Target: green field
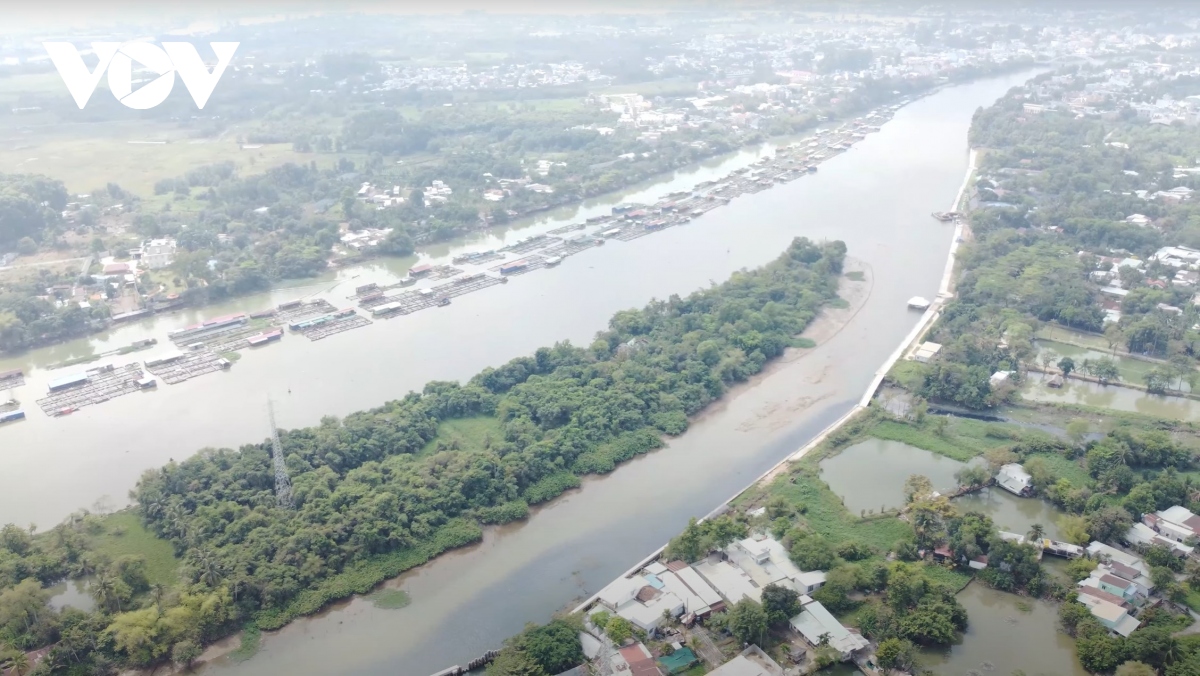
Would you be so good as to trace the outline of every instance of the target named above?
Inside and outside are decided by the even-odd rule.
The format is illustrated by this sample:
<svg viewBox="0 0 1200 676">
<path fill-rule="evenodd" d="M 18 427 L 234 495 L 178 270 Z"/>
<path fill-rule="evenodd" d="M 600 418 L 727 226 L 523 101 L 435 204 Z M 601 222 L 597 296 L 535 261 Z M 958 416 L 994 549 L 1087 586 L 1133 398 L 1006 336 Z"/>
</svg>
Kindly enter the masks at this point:
<svg viewBox="0 0 1200 676">
<path fill-rule="evenodd" d="M 195 167 L 229 160 L 235 162 L 242 173 L 258 173 L 289 162 L 307 162 L 319 156 L 294 152 L 290 144 L 273 144 L 243 151 L 231 135 L 221 140 L 188 140 L 177 131 L 106 125 L 91 125 L 91 135 L 53 134 L 35 131 L 25 142 L 30 146 L 19 149 L 0 148 L 0 173 L 38 173 L 62 180 L 72 193 L 85 193 L 112 182 L 145 198 L 153 195 L 153 186 L 159 180 L 178 176 Z M 139 140 L 170 141 L 161 145 L 130 143 Z"/>
<path fill-rule="evenodd" d="M 91 544 L 95 551 L 114 560 L 122 556 L 131 555 L 142 556 L 145 560 L 148 580 L 152 584 L 174 585 L 177 581 L 179 560 L 175 557 L 173 547 L 169 542 L 158 538 L 144 527 L 137 515 L 130 511 L 121 511 L 102 518 L 103 531 L 91 537 Z"/>
<path fill-rule="evenodd" d="M 492 443 L 502 441 L 504 436 L 501 424 L 496 418 L 488 416 L 473 417 L 448 420 L 439 425 L 437 436 L 425 445 L 420 454 L 422 456 L 434 453 L 441 449 L 455 449 L 465 451 L 483 451 Z"/>
</svg>

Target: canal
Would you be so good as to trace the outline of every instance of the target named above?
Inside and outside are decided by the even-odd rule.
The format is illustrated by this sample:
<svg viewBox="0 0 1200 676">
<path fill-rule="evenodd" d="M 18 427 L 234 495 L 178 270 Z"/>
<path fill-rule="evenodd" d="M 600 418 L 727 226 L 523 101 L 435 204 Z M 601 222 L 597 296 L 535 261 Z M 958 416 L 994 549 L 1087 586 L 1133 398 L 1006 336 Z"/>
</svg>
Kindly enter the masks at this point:
<svg viewBox="0 0 1200 676">
<path fill-rule="evenodd" d="M 483 543 L 448 554 L 387 584 L 405 590 L 413 602 L 399 611 L 382 609 L 363 599 L 353 599 L 265 636 L 258 656 L 238 664 L 217 661 L 206 670 L 240 676 L 286 673 L 390 674 L 424 676 L 495 647 L 530 621 L 545 622 L 553 613 L 594 592 L 680 530 L 691 516 L 703 515 L 848 411 L 919 317 L 905 308 L 908 297 L 936 293 L 953 229 L 932 219 L 929 212 L 947 208 L 961 183 L 968 159 L 966 139 L 972 113 L 1031 76 L 1026 72 L 950 88 L 911 104 L 852 150 L 822 165 L 818 174 L 753 196 L 746 196 L 687 225 L 630 243 L 613 243 L 495 290 L 465 297 L 444 311 L 422 313 L 347 334 L 297 351 L 288 359 L 284 351 L 243 359 L 231 373 L 193 381 L 195 390 L 220 390 L 206 397 L 241 433 L 193 430 L 190 442 L 164 446 L 180 454 L 197 446 L 194 439 L 235 438 L 230 443 L 265 435 L 264 391 L 247 393 L 224 385 L 223 379 L 266 383 L 287 425 L 314 423 L 321 414 L 362 408 L 433 378 L 464 378 L 485 366 L 560 339 L 586 342 L 612 312 L 673 293 L 685 293 L 776 257 L 794 236 L 844 240 L 872 278 L 866 304 L 838 331 L 822 337 L 816 348 L 779 364 L 699 417 L 689 432 L 658 452 L 643 456 L 534 512 L 527 521 L 486 530 Z"/>
</svg>

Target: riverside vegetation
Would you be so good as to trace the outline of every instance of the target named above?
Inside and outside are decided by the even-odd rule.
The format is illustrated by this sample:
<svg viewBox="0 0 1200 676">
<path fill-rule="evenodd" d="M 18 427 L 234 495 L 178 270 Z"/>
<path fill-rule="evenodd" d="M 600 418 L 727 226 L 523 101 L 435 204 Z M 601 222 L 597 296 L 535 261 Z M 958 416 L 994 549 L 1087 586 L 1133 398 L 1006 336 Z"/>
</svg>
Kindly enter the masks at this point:
<svg viewBox="0 0 1200 676">
<path fill-rule="evenodd" d="M 480 540 L 483 525 L 524 519 L 531 505 L 544 502 L 579 484 L 581 475 L 611 471 L 617 464 L 662 445 L 662 436 L 685 432 L 690 417 L 781 354 L 826 304 L 834 300 L 846 250 L 841 242 L 818 244 L 799 238 L 778 259 L 759 269 L 740 272 L 721 285 L 616 314 L 588 348 L 561 343 L 480 373 L 465 384 L 438 381 L 381 407 L 280 434 L 294 489 L 295 511 L 276 506 L 269 442 L 228 449 L 206 449 L 188 460 L 145 472 L 133 493 L 140 522 L 127 523 L 123 533 L 174 549 L 163 570 L 178 564 L 178 579 L 149 579 L 146 556 L 127 551 L 115 557 L 95 543 L 116 536 L 100 517 L 83 514 L 40 535 L 9 524 L 0 535 L 0 640 L 18 651 L 53 645 L 47 670 L 64 673 L 104 673 L 114 667 L 192 661 L 204 644 L 250 624 L 254 636 L 351 594 L 368 592 L 382 581 L 450 549 Z M 98 607 L 93 612 L 50 610 L 45 586 L 65 577 L 87 577 Z"/>
</svg>

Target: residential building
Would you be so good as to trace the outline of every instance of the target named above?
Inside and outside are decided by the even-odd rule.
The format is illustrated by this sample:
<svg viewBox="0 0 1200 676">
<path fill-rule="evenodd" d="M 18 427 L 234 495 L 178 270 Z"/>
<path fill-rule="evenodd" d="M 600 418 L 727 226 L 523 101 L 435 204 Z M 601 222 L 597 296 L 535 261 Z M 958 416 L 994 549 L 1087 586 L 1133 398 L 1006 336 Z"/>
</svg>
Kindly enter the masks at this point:
<svg viewBox="0 0 1200 676">
<path fill-rule="evenodd" d="M 731 660 L 709 672 L 709 676 L 783 676 L 784 670 L 779 664 L 757 646 L 751 645 L 740 654 Z"/>
<path fill-rule="evenodd" d="M 929 342 L 924 342 L 918 348 L 913 355 L 912 359 L 921 363 L 928 363 L 937 355 L 941 348 L 941 344 Z"/>
<path fill-rule="evenodd" d="M 815 601 L 804 606 L 800 614 L 790 619 L 791 626 L 802 635 L 809 644 L 815 646 L 821 643 L 823 637 L 828 635 L 828 645 L 837 650 L 842 660 L 851 659 L 856 651 L 869 647 L 869 643 L 864 637 L 846 628 L 820 603 Z"/>
<path fill-rule="evenodd" d="M 1094 600 L 1090 604 L 1086 603 L 1093 616 L 1112 632 L 1127 638 L 1140 625 L 1139 621 L 1128 613 L 1124 608 L 1104 600 Z"/>
<path fill-rule="evenodd" d="M 1163 536 L 1180 543 L 1193 542 L 1200 538 L 1200 518 L 1185 507 L 1176 505 L 1152 514 L 1143 515 L 1143 522 L 1156 532 Z"/>
<path fill-rule="evenodd" d="M 612 659 L 612 666 L 615 673 L 627 672 L 632 676 L 663 676 L 646 646 L 641 643 L 620 648 L 617 654 Z"/>
<path fill-rule="evenodd" d="M 787 550 L 781 542 L 761 533 L 731 544 L 725 551 L 728 557 L 751 578 L 758 587 L 774 584 L 789 587 L 802 594 L 810 594 L 820 588 L 825 582 L 825 573 L 821 571 L 804 572 L 792 562 Z"/>
<path fill-rule="evenodd" d="M 1024 470 L 1023 466 L 1017 463 L 1003 465 L 996 476 L 997 485 L 1015 495 L 1022 497 L 1027 497 L 1033 493 L 1032 476 Z"/>
<path fill-rule="evenodd" d="M 1132 546 L 1147 546 L 1160 545 L 1168 547 L 1179 556 L 1189 556 L 1193 551 L 1193 547 L 1159 533 L 1151 524 L 1156 524 L 1160 518 L 1155 514 L 1144 514 L 1142 522 L 1134 523 L 1124 536 L 1125 542 Z"/>
<path fill-rule="evenodd" d="M 153 270 L 161 269 L 167 267 L 173 263 L 177 248 L 176 240 L 172 238 L 162 238 L 143 241 L 138 253 L 135 257 L 139 260 L 142 267 Z"/>
</svg>

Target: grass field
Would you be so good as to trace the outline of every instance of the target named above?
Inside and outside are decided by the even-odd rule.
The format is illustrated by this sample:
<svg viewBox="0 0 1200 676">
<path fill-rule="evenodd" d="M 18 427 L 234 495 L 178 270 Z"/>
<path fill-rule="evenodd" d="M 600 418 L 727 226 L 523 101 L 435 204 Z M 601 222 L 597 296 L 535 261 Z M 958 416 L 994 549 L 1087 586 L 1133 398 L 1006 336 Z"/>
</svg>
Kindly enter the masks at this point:
<svg viewBox="0 0 1200 676">
<path fill-rule="evenodd" d="M 91 136 L 43 135 L 35 133 L 26 141 L 30 147 L 18 149 L 0 148 L 0 173 L 40 173 L 63 181 L 71 193 L 85 193 L 112 181 L 144 198 L 153 196 L 153 186 L 159 180 L 178 176 L 195 167 L 230 160 L 236 163 L 242 173 L 256 173 L 290 162 L 306 163 L 319 156 L 294 152 L 290 144 L 274 144 L 243 151 L 232 136 L 219 140 L 189 140 L 165 130 L 138 130 L 115 125 L 95 125 Z M 137 140 L 169 140 L 167 144 L 153 145 L 130 143 Z"/>
<path fill-rule="evenodd" d="M 664 94 L 696 95 L 698 81 L 677 79 L 664 79 L 644 82 L 610 86 L 599 91 L 600 94 L 608 94 L 612 95 L 636 93 L 645 96 L 666 95 Z"/>
<path fill-rule="evenodd" d="M 140 555 L 145 559 L 147 576 L 151 584 L 158 583 L 171 586 L 177 582 L 179 560 L 175 557 L 172 545 L 166 541 L 156 537 L 142 525 L 138 517 L 130 511 L 121 511 L 102 518 L 104 529 L 100 534 L 92 536 L 92 546 L 98 552 L 112 559 L 127 555 Z"/>
<path fill-rule="evenodd" d="M 908 524 L 893 517 L 860 518 L 851 514 L 843 505 L 841 501 L 817 475 L 816 470 L 810 467 L 801 467 L 773 482 L 767 490 L 769 497 L 782 496 L 790 503 L 804 508 L 803 520 L 815 531 L 835 543 L 854 541 L 874 548 L 882 552 L 888 551 L 900 540 L 912 532 Z"/>
<path fill-rule="evenodd" d="M 870 430 L 869 436 L 900 442 L 965 462 L 993 448 L 1012 444 L 1008 434 L 1018 434 L 1020 428 L 947 416 L 947 426 L 944 435 L 938 435 L 933 430 L 915 425 L 891 421 L 880 422 Z"/>
<path fill-rule="evenodd" d="M 503 432 L 500 422 L 493 417 L 479 416 L 475 417 L 447 420 L 439 425 L 437 436 L 422 449 L 420 456 L 429 455 L 441 448 L 454 448 L 464 451 L 484 451 L 489 441 L 496 442 L 503 440 Z"/>
</svg>

